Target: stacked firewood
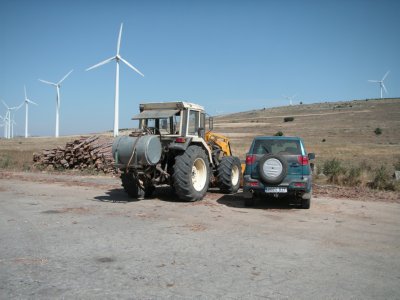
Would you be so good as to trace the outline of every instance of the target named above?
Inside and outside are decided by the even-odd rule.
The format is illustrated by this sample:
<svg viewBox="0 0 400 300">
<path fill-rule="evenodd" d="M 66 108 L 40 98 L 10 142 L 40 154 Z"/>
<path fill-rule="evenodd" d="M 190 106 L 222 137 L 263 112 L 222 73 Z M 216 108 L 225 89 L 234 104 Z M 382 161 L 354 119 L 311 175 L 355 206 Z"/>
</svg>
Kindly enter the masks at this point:
<svg viewBox="0 0 400 300">
<path fill-rule="evenodd" d="M 34 165 L 39 166 L 51 166 L 55 169 L 77 169 L 81 170 L 90 169 L 101 171 L 105 173 L 115 173 L 116 171 L 113 166 L 114 162 L 112 155 L 112 138 L 104 136 L 92 136 L 90 137 L 85 137 L 66 143 L 65 147 L 63 148 L 59 146 L 53 149 L 44 150 L 40 153 L 34 153 L 33 156 Z"/>
</svg>

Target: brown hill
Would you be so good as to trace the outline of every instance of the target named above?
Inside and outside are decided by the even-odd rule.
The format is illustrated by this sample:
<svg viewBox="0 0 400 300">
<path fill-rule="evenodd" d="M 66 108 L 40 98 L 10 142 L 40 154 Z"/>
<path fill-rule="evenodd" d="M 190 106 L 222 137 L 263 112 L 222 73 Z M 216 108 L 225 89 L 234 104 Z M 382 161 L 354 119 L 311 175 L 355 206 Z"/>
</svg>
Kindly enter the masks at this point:
<svg viewBox="0 0 400 300">
<path fill-rule="evenodd" d="M 273 135 L 279 131 L 283 132 L 285 136 L 299 136 L 304 139 L 309 152 L 315 152 L 319 162 L 336 157 L 348 163 L 359 163 L 364 160 L 374 166 L 385 164 L 392 166 L 394 162 L 400 161 L 400 99 L 385 99 L 381 100 L 362 100 L 343 102 L 297 105 L 257 110 L 214 117 L 214 131 L 224 134 L 231 138 L 234 154 L 243 159 L 254 136 L 261 135 Z M 284 121 L 284 117 L 293 117 L 294 121 L 288 122 Z M 379 127 L 382 133 L 378 135 L 374 132 Z"/>
</svg>

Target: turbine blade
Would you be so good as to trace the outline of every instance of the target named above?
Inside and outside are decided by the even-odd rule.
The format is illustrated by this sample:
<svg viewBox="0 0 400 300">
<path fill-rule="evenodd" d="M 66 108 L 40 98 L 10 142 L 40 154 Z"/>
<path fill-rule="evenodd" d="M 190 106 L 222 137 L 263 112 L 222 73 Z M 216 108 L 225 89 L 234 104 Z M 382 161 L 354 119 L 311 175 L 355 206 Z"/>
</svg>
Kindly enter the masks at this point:
<svg viewBox="0 0 400 300">
<path fill-rule="evenodd" d="M 144 75 L 137 69 L 133 66 L 127 61 L 121 57 L 120 58 L 121 62 L 122 61 L 129 67 L 139 74 L 144 77 Z"/>
<path fill-rule="evenodd" d="M 40 79 L 37 79 L 40 81 L 46 84 L 53 85 L 54 86 L 58 86 L 56 85 L 58 84 L 54 83 Z"/>
<path fill-rule="evenodd" d="M 387 71 L 383 77 L 381 81 L 384 81 L 387 76 L 390 72 L 391 71 Z"/>
<path fill-rule="evenodd" d="M 86 69 L 86 71 L 88 71 L 92 69 L 96 68 L 109 62 L 115 59 L 117 57 L 113 56 L 115 57 L 112 57 L 101 62 Z"/>
<path fill-rule="evenodd" d="M 25 99 L 27 99 L 26 86 L 24 85 Z"/>
<path fill-rule="evenodd" d="M 8 109 L 10 109 L 6 103 L 2 100 L 1 100 L 4 106 Z"/>
<path fill-rule="evenodd" d="M 123 23 L 121 23 L 120 28 L 118 39 L 117 46 L 117 55 L 119 55 L 120 49 L 121 37 L 122 35 Z"/>
<path fill-rule="evenodd" d="M 382 86 L 386 94 L 388 94 L 388 92 L 384 84 L 382 82 Z"/>
<path fill-rule="evenodd" d="M 370 82 L 378 83 L 380 81 L 376 80 L 367 80 Z"/>
<path fill-rule="evenodd" d="M 38 104 L 31 100 L 27 99 L 26 100 L 27 102 L 35 105 L 39 105 Z"/>
<path fill-rule="evenodd" d="M 64 76 L 57 84 L 58 85 L 59 85 L 74 71 L 72 70 Z"/>
</svg>

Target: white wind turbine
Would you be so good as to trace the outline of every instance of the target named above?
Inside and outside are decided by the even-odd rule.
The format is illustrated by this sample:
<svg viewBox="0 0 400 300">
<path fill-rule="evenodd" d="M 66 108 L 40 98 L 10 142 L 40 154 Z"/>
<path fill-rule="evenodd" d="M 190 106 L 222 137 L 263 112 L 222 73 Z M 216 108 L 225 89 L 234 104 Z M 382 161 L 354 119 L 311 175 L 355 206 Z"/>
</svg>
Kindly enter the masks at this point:
<svg viewBox="0 0 400 300">
<path fill-rule="evenodd" d="M 383 89 L 387 95 L 388 93 L 388 92 L 384 84 L 384 80 L 385 80 L 390 71 L 387 71 L 381 80 L 368 80 L 369 82 L 378 83 L 379 83 L 380 87 L 380 97 L 382 100 L 383 96 Z"/>
<path fill-rule="evenodd" d="M 296 94 L 292 96 L 285 96 L 284 94 L 284 96 L 288 101 L 289 99 L 289 105 L 293 105 L 293 100 L 297 95 Z"/>
<path fill-rule="evenodd" d="M 29 104 L 31 104 L 38 105 L 38 104 L 29 99 L 28 99 L 26 91 L 26 87 L 24 85 L 25 98 L 24 102 L 25 106 L 25 138 L 29 137 L 28 136 L 28 108 Z"/>
<path fill-rule="evenodd" d="M 9 107 L 3 100 L 2 102 L 7 110 L 6 115 L 4 119 L 6 123 L 5 122 L 6 129 L 5 127 L 6 136 L 4 136 L 8 139 L 11 139 L 9 138 L 13 137 L 13 129 L 15 122 L 13 118 L 11 116 L 11 112 L 19 109 L 22 107 L 23 103 L 21 105 L 13 107 Z"/>
<path fill-rule="evenodd" d="M 55 83 L 47 81 L 40 79 L 38 80 L 42 82 L 56 87 L 57 94 L 56 103 L 56 120 L 55 137 L 59 137 L 59 119 L 60 101 L 61 101 L 60 96 L 60 91 L 61 83 L 71 74 L 73 70 L 72 70 L 64 76 L 58 83 Z"/>
<path fill-rule="evenodd" d="M 120 56 L 120 47 L 123 24 L 122 22 L 121 24 L 118 38 L 117 47 L 117 51 L 116 55 L 101 62 L 85 70 L 88 71 L 110 62 L 114 60 L 116 61 L 116 73 L 115 86 L 114 119 L 114 126 L 113 133 L 114 137 L 118 136 L 119 130 L 119 62 L 121 61 L 127 65 L 130 68 L 139 74 L 144 77 L 144 75 L 136 68 L 127 61 Z"/>
</svg>

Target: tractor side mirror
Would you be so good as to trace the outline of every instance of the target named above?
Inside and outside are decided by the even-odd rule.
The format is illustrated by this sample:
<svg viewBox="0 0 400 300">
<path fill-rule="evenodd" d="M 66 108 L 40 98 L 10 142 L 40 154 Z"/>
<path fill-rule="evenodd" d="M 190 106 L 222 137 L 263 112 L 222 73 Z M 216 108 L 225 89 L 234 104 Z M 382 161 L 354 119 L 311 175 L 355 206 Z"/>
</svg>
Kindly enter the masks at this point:
<svg viewBox="0 0 400 300">
<path fill-rule="evenodd" d="M 210 116 L 208 120 L 209 122 L 209 131 L 213 130 L 213 117 Z"/>
</svg>

